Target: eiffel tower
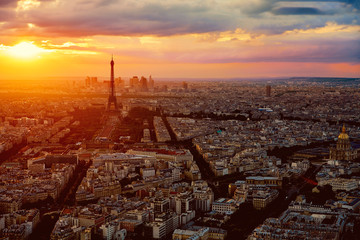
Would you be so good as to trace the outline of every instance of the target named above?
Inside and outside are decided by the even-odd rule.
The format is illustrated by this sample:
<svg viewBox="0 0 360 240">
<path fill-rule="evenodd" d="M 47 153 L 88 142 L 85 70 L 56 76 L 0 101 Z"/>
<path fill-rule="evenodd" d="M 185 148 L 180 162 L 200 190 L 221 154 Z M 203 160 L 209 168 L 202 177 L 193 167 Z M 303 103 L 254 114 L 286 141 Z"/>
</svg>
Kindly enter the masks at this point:
<svg viewBox="0 0 360 240">
<path fill-rule="evenodd" d="M 111 106 L 113 103 L 114 107 L 114 110 L 117 111 L 118 109 L 117 101 L 115 93 L 114 76 L 114 65 L 113 56 L 110 63 L 111 67 L 111 74 L 110 87 L 109 92 L 108 103 L 107 110 L 110 111 L 111 111 Z"/>
</svg>

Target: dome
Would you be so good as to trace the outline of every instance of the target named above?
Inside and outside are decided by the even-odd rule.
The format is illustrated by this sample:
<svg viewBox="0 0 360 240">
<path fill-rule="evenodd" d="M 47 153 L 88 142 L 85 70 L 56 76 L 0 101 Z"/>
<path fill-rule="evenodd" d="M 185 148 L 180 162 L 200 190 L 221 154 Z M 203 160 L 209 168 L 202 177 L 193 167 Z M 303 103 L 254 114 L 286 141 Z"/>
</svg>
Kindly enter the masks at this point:
<svg viewBox="0 0 360 240">
<path fill-rule="evenodd" d="M 342 131 L 338 137 L 338 139 L 344 139 L 345 140 L 349 139 L 349 137 L 347 133 L 346 135 L 345 126 L 344 124 L 342 130 Z"/>
</svg>

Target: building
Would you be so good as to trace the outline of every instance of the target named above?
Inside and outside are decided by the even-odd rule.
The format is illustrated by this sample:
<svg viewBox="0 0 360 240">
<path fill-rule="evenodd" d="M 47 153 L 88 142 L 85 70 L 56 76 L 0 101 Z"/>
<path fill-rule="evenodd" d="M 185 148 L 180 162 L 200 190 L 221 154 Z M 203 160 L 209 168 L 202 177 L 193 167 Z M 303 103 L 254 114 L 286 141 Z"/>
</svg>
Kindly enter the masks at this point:
<svg viewBox="0 0 360 240">
<path fill-rule="evenodd" d="M 194 206 L 194 210 L 199 211 L 206 212 L 211 211 L 211 204 L 213 203 L 214 199 L 214 194 L 211 188 L 209 187 L 208 186 L 207 182 L 202 180 L 197 180 L 199 181 L 194 181 L 192 182 L 193 190 L 193 194 L 195 202 Z"/>
<path fill-rule="evenodd" d="M 224 229 L 211 227 L 210 229 L 209 227 L 209 239 L 207 240 L 225 240 L 227 236 L 227 231 L 225 230 Z"/>
<path fill-rule="evenodd" d="M 0 214 L 3 213 L 11 213 L 15 211 L 17 211 L 21 208 L 22 204 L 21 198 L 13 198 L 9 196 L 4 195 L 0 195 Z"/>
<path fill-rule="evenodd" d="M 56 223 L 50 237 L 51 240 L 67 240 L 74 239 L 75 237 L 75 233 L 72 228 L 71 218 L 62 218 L 64 219 L 59 219 Z"/>
<path fill-rule="evenodd" d="M 189 230 L 175 229 L 174 233 L 173 231 L 172 239 L 175 240 L 184 240 L 188 239 L 195 240 L 208 240 L 209 238 L 209 230 L 208 226 L 203 228 L 196 231 L 194 230 Z"/>
<path fill-rule="evenodd" d="M 154 85 L 154 80 L 150 74 L 149 79 L 149 88 L 152 89 L 153 89 L 155 84 Z"/>
<path fill-rule="evenodd" d="M 105 164 L 106 161 L 111 161 L 115 164 L 113 165 L 116 166 L 121 165 L 127 163 L 137 165 L 145 165 L 145 162 L 148 161 L 152 163 L 156 162 L 155 161 L 155 157 L 149 156 L 138 155 L 119 153 L 111 153 L 107 154 L 100 154 L 93 159 L 93 166 L 98 167 Z"/>
<path fill-rule="evenodd" d="M 207 240 L 225 240 L 227 236 L 227 231 L 221 228 L 209 227 L 199 226 L 195 225 L 191 225 L 185 228 L 184 230 L 195 232 L 194 233 L 206 232 L 209 234 L 204 234 L 205 237 L 208 236 Z M 180 235 L 179 237 L 186 236 L 187 234 L 188 233 L 184 232 L 179 231 Z M 193 235 L 194 239 L 200 239 L 201 239 L 200 237 L 195 234 Z M 209 229 L 208 231 L 204 231 L 204 228 L 208 228 Z M 193 238 L 190 237 L 186 239 L 193 239 Z M 173 234 L 173 238 L 174 240 L 174 236 Z"/>
<path fill-rule="evenodd" d="M 28 237 L 32 232 L 35 227 L 36 227 L 40 220 L 40 211 L 37 209 L 32 209 L 28 210 L 22 209 L 24 210 L 19 210 L 10 214 L 0 215 L 0 237 L 1 235 L 1 229 L 4 236 L 7 236 L 11 239 L 24 239 Z M 22 232 L 24 228 L 24 233 Z"/>
<path fill-rule="evenodd" d="M 141 210 L 137 209 L 135 210 L 131 210 L 126 212 L 126 219 L 131 219 L 145 222 L 149 221 L 150 217 L 150 210 Z"/>
<path fill-rule="evenodd" d="M 78 163 L 78 156 L 76 155 L 59 155 L 53 154 L 55 155 L 47 155 L 44 160 L 45 161 L 40 161 L 37 163 L 45 163 L 45 167 L 47 168 L 51 168 L 52 165 L 57 163 L 72 164 L 77 165 Z"/>
<path fill-rule="evenodd" d="M 123 219 L 120 221 L 120 225 L 121 229 L 125 229 L 129 234 L 139 232 L 139 229 L 141 229 L 143 224 L 143 221 L 136 220 L 132 219 Z"/>
<path fill-rule="evenodd" d="M 270 85 L 266 85 L 266 97 L 270 97 L 271 95 L 271 86 Z"/>
<path fill-rule="evenodd" d="M 157 239 L 166 239 L 166 237 L 173 233 L 174 230 L 180 226 L 180 219 L 178 215 L 176 213 L 172 212 L 168 212 L 164 213 L 156 214 L 155 217 L 154 221 L 150 222 L 145 225 L 145 234 L 147 238 L 146 239 L 150 238 Z"/>
<path fill-rule="evenodd" d="M 132 76 L 134 77 L 130 78 L 129 83 L 130 87 L 135 88 L 133 87 L 138 87 L 140 83 L 138 76 Z"/>
<path fill-rule="evenodd" d="M 140 80 L 141 91 L 148 91 L 148 86 L 147 79 L 146 78 L 142 76 Z"/>
<path fill-rule="evenodd" d="M 193 181 L 198 180 L 202 179 L 201 178 L 201 173 L 197 164 L 195 163 L 197 162 L 192 162 L 190 167 L 189 169 L 185 171 L 185 177 Z"/>
<path fill-rule="evenodd" d="M 215 211 L 221 213 L 232 213 L 236 211 L 238 207 L 235 200 L 233 199 L 229 199 L 221 198 L 212 203 L 212 211 Z"/>
<path fill-rule="evenodd" d="M 85 80 L 85 87 L 90 87 L 91 79 L 88 75 Z"/>
<path fill-rule="evenodd" d="M 358 180 L 354 179 L 336 178 L 332 178 L 330 179 L 324 179 L 320 180 L 318 184 L 321 186 L 327 185 L 327 184 L 332 186 L 332 190 L 335 191 L 349 191 L 357 189 L 359 185 L 358 182 Z"/>
<path fill-rule="evenodd" d="M 342 130 L 342 131 L 338 137 L 338 141 L 337 142 L 336 147 L 331 147 L 330 150 L 330 159 L 333 160 L 340 160 L 351 161 L 357 158 L 358 156 L 358 150 L 354 150 L 351 146 L 350 140 L 348 135 L 346 132 L 345 125 L 343 125 Z"/>
<path fill-rule="evenodd" d="M 155 169 L 153 168 L 141 168 L 140 171 L 140 173 L 144 180 L 145 179 L 150 177 L 154 177 L 155 175 Z"/>
<path fill-rule="evenodd" d="M 273 177 L 252 176 L 246 178 L 246 184 L 251 185 L 264 186 L 272 188 L 281 188 L 282 186 L 282 180 L 281 178 Z"/>
<path fill-rule="evenodd" d="M 25 239 L 29 236 L 27 235 L 26 234 L 26 225 L 24 224 L 14 224 L 7 228 L 3 229 L 1 232 L 4 239 L 8 239 L 21 240 Z"/>
<path fill-rule="evenodd" d="M 175 209 L 177 214 L 179 215 L 183 213 L 185 213 L 194 209 L 194 198 L 192 194 L 193 193 L 187 192 L 182 192 L 184 193 L 180 193 L 176 196 L 175 201 L 176 206 Z"/>
<path fill-rule="evenodd" d="M 348 215 L 345 212 L 333 210 L 327 207 L 320 205 L 314 205 L 304 202 L 291 202 L 287 210 L 281 214 L 278 218 L 268 218 L 261 225 L 254 229 L 252 233 L 248 236 L 247 240 L 274 239 L 309 239 L 313 240 L 322 239 L 339 239 L 347 226 L 346 223 L 351 222 Z"/>
<path fill-rule="evenodd" d="M 126 152 L 128 154 L 140 155 L 154 157 L 158 160 L 162 160 L 176 162 L 193 162 L 193 156 L 189 150 L 185 149 L 172 149 L 152 148 L 133 148 L 135 149 L 131 149 Z M 154 117 L 154 122 L 156 118 L 157 119 L 163 121 L 158 117 Z"/>
<path fill-rule="evenodd" d="M 169 198 L 156 198 L 152 204 L 153 204 L 154 213 L 155 212 L 159 213 L 163 212 L 166 212 L 170 207 L 170 203 Z"/>
<path fill-rule="evenodd" d="M 113 239 L 113 236 L 116 230 L 117 230 L 118 224 L 115 223 L 115 222 L 112 222 L 104 224 L 98 229 L 101 229 L 103 234 L 103 239 L 109 240 Z"/>
<path fill-rule="evenodd" d="M 93 87 L 97 86 L 98 82 L 97 81 L 97 77 L 91 77 L 87 76 L 85 80 L 85 87 Z"/>
<path fill-rule="evenodd" d="M 273 189 L 269 189 L 265 190 L 262 190 L 258 191 L 254 194 L 253 195 L 252 199 L 253 203 L 253 207 L 258 210 L 264 209 L 265 208 L 274 200 L 278 197 L 279 193 L 277 190 Z"/>
</svg>

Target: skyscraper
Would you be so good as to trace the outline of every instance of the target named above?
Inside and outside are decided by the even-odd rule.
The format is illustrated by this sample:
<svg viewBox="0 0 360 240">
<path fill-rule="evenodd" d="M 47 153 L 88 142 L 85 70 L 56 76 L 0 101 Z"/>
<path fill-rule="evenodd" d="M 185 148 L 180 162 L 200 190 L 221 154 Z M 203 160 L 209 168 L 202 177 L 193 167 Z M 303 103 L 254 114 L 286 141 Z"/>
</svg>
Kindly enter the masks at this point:
<svg viewBox="0 0 360 240">
<path fill-rule="evenodd" d="M 150 74 L 149 79 L 149 88 L 152 89 L 154 88 L 154 80 Z"/>
<path fill-rule="evenodd" d="M 131 88 L 138 87 L 139 85 L 139 80 L 137 76 L 133 76 L 133 77 L 129 79 L 129 84 Z"/>
<path fill-rule="evenodd" d="M 270 97 L 271 95 L 271 87 L 272 86 L 268 85 L 266 87 L 266 97 Z"/>
<path fill-rule="evenodd" d="M 91 77 L 90 87 L 91 85 L 91 87 L 95 87 L 96 86 L 98 82 L 97 81 L 97 77 Z"/>
<path fill-rule="evenodd" d="M 142 91 L 147 91 L 148 89 L 147 79 L 146 78 L 142 76 L 140 80 L 141 90 Z"/>
<path fill-rule="evenodd" d="M 91 79 L 88 75 L 85 80 L 85 87 L 90 87 Z"/>
</svg>

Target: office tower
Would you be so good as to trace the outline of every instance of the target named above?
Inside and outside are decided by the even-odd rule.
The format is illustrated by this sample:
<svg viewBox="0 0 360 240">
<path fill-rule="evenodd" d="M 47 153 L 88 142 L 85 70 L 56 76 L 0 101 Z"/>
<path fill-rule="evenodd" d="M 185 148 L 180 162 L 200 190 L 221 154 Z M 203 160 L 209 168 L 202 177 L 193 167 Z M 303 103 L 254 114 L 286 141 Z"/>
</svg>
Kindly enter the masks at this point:
<svg viewBox="0 0 360 240">
<path fill-rule="evenodd" d="M 91 81 L 91 79 L 88 75 L 85 80 L 85 87 L 90 87 Z"/>
<path fill-rule="evenodd" d="M 130 78 L 129 83 L 130 87 L 134 88 L 132 87 L 138 87 L 139 85 L 139 80 L 137 76 L 132 76 L 134 77 Z"/>
<path fill-rule="evenodd" d="M 141 91 L 147 91 L 148 90 L 147 79 L 146 78 L 142 76 L 140 80 Z"/>
<path fill-rule="evenodd" d="M 98 81 L 97 77 L 91 77 L 90 87 L 91 85 L 91 87 L 95 87 L 97 84 L 98 82 L 97 79 Z"/>
<path fill-rule="evenodd" d="M 154 88 L 154 80 L 150 74 L 149 79 L 149 88 L 152 89 Z"/>
<path fill-rule="evenodd" d="M 271 87 L 272 86 L 268 85 L 266 87 L 266 97 L 270 97 L 271 95 Z"/>
</svg>

